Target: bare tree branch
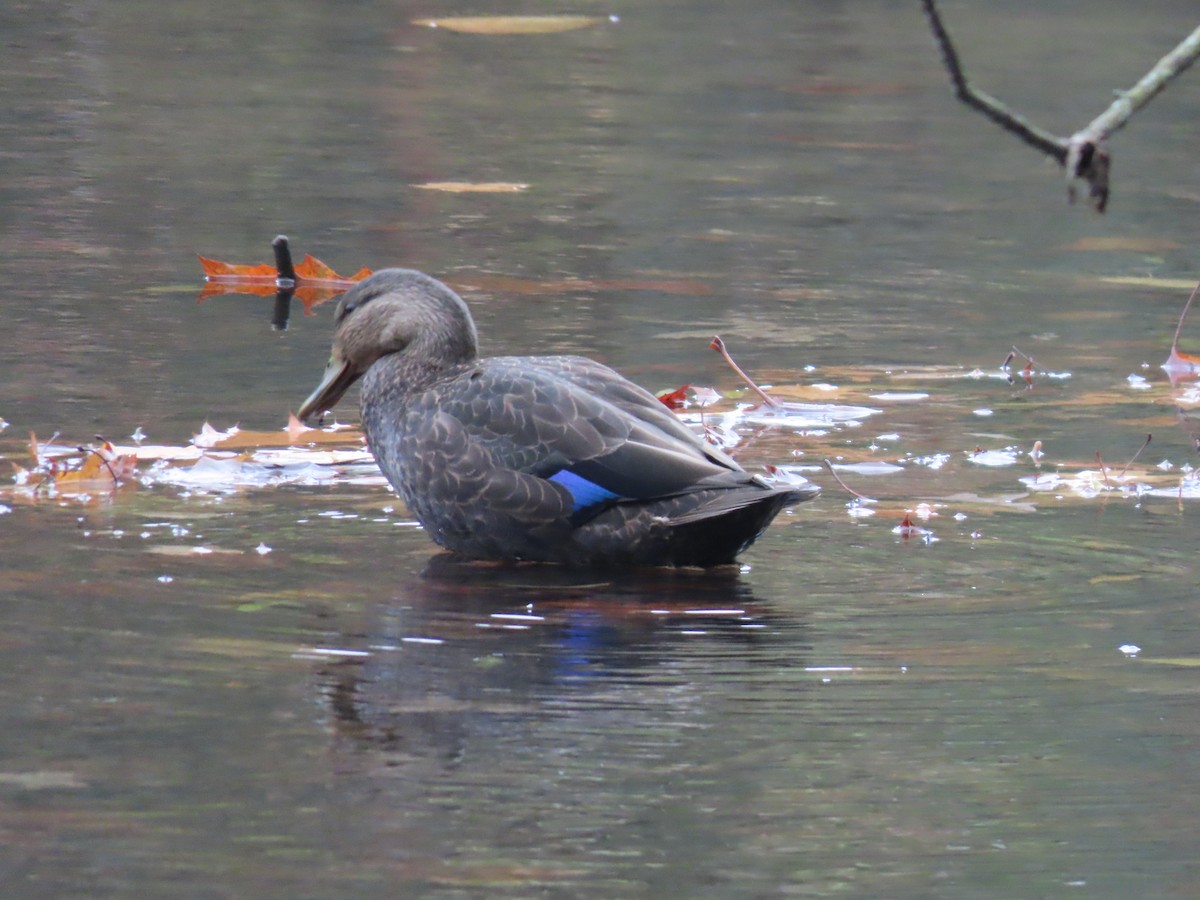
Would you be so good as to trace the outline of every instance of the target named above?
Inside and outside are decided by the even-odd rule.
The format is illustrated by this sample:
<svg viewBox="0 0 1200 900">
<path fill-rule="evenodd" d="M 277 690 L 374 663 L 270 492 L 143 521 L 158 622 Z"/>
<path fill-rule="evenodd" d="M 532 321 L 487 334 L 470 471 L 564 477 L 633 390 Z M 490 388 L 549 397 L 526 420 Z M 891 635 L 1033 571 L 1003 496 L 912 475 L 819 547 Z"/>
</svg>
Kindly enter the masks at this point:
<svg viewBox="0 0 1200 900">
<path fill-rule="evenodd" d="M 1087 183 L 1090 204 L 1099 212 L 1104 212 L 1109 196 L 1110 155 L 1103 143 L 1107 137 L 1125 125 L 1134 113 L 1145 105 L 1200 56 L 1200 26 L 1163 58 L 1133 87 L 1121 93 L 1108 109 L 1085 127 L 1068 138 L 1059 137 L 1031 123 L 996 99 L 970 85 L 964 73 L 956 51 L 933 0 L 921 0 L 958 98 L 1031 146 L 1055 159 L 1067 172 L 1069 199 L 1074 200 L 1077 181 Z"/>
<path fill-rule="evenodd" d="M 1053 157 L 1061 164 L 1065 164 L 1067 152 L 1065 144 L 1060 138 L 1032 124 L 993 97 L 972 87 L 967 80 L 950 37 L 942 22 L 933 0 L 921 0 L 942 53 L 944 62 L 949 73 L 958 99 L 981 112 L 1001 127 L 1019 137 L 1032 146 Z"/>
</svg>

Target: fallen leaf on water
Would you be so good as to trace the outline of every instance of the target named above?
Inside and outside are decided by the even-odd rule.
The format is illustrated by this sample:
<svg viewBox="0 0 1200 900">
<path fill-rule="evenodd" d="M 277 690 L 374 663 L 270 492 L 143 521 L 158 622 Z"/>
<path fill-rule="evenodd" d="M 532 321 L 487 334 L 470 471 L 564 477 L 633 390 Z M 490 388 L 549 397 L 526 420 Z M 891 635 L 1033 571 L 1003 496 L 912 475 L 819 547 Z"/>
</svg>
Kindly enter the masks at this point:
<svg viewBox="0 0 1200 900">
<path fill-rule="evenodd" d="M 415 19 L 411 24 L 432 28 L 443 28 L 453 32 L 488 35 L 546 34 L 575 30 L 603 23 L 607 19 L 596 16 L 570 15 L 499 15 L 495 16 L 455 16 L 435 18 Z"/>
<path fill-rule="evenodd" d="M 104 440 L 98 447 L 81 447 L 77 449 L 84 455 L 77 465 L 75 460 L 58 456 L 50 457 L 45 445 L 39 444 L 35 434 L 30 433 L 29 452 L 33 460 L 33 469 L 27 469 L 15 464 L 17 488 L 29 497 L 35 494 L 78 497 L 110 493 L 122 484 L 132 482 L 137 473 L 136 457 L 118 452 L 110 442 Z"/>
<path fill-rule="evenodd" d="M 25 790 L 74 789 L 87 788 L 87 784 L 77 773 L 66 771 L 43 770 L 26 772 L 0 772 L 0 785 L 9 786 Z"/>
<path fill-rule="evenodd" d="M 1162 238 L 1145 238 L 1117 237 L 1084 237 L 1062 247 L 1065 251 L 1129 251 L 1149 253 L 1178 249 L 1182 246 L 1174 241 Z"/>
<path fill-rule="evenodd" d="M 311 307 L 332 298 L 372 274 L 371 269 L 363 268 L 350 277 L 342 277 L 329 266 L 308 253 L 298 265 L 293 265 L 288 241 L 285 235 L 278 235 L 272 243 L 276 259 L 275 264 L 232 264 L 200 256 L 200 261 L 205 273 L 205 286 L 200 295 L 200 301 L 217 294 L 230 293 L 247 293 L 260 296 L 270 296 L 282 292 L 288 297 L 294 296 L 304 303 L 306 315 L 311 313 Z"/>
<path fill-rule="evenodd" d="M 1185 321 L 1198 292 L 1200 292 L 1200 282 L 1193 289 L 1181 312 L 1168 357 L 1161 367 L 1167 374 L 1173 384 L 1184 378 L 1192 377 L 1200 371 L 1200 357 L 1179 350 L 1179 344 Z"/>
<path fill-rule="evenodd" d="M 256 282 L 269 283 L 273 291 L 278 274 L 276 267 L 270 264 L 231 264 L 202 256 L 198 257 L 205 274 L 205 280 L 213 282 L 246 283 Z"/>
<path fill-rule="evenodd" d="M 1159 658 L 1141 657 L 1141 662 L 1180 667 L 1200 667 L 1200 658 L 1177 657 L 1173 658 Z"/>
<path fill-rule="evenodd" d="M 686 384 L 676 389 L 660 392 L 656 396 L 668 409 L 677 410 L 684 407 L 690 386 Z"/>
<path fill-rule="evenodd" d="M 243 555 L 244 551 L 232 549 L 212 547 L 200 545 L 161 545 L 147 548 L 147 552 L 154 554 L 175 557 L 188 557 L 212 555 Z"/>
<path fill-rule="evenodd" d="M 1182 351 L 1173 346 L 1168 357 L 1161 367 L 1168 375 L 1169 379 L 1173 382 L 1200 374 L 1200 356 Z"/>
<path fill-rule="evenodd" d="M 288 425 L 283 429 L 272 431 L 245 430 L 235 426 L 223 432 L 214 428 L 208 423 L 204 423 L 200 434 L 192 438 L 195 446 L 217 450 L 233 450 L 303 446 L 318 444 L 337 444 L 347 446 L 362 445 L 362 433 L 348 424 L 335 423 L 319 428 L 314 428 L 304 425 L 290 412 Z"/>
<path fill-rule="evenodd" d="M 318 282 L 343 284 L 347 282 L 354 283 L 364 279 L 373 273 L 371 269 L 363 267 L 350 276 L 340 276 L 333 269 L 310 254 L 306 254 L 301 263 L 295 267 L 298 282 Z"/>
<path fill-rule="evenodd" d="M 206 281 L 212 283 L 250 286 L 257 285 L 269 286 L 271 294 L 276 290 L 280 274 L 273 264 L 232 264 L 199 256 Z M 333 268 L 307 253 L 305 257 L 295 268 L 295 286 L 299 287 L 305 282 L 310 283 L 332 284 L 348 287 L 372 274 L 371 270 L 364 267 L 351 276 L 340 276 Z"/>
<path fill-rule="evenodd" d="M 219 431 L 205 421 L 202 426 L 200 433 L 192 437 L 192 443 L 201 448 L 211 448 L 222 442 L 235 436 L 240 430 L 236 424 L 223 432 Z"/>
<path fill-rule="evenodd" d="M 1099 282 L 1107 284 L 1137 287 L 1159 288 L 1173 290 L 1188 290 L 1195 286 L 1195 280 L 1167 278 L 1161 278 L 1150 276 L 1109 276 L 1098 278 Z M 1092 311 L 1087 311 L 1087 315 L 1092 315 Z"/>
<path fill-rule="evenodd" d="M 444 182 L 430 182 L 412 185 L 413 187 L 424 190 L 430 190 L 451 193 L 515 193 L 522 192 L 528 189 L 530 185 L 523 183 L 497 182 L 469 182 L 448 181 Z"/>
<path fill-rule="evenodd" d="M 1123 583 L 1137 581 L 1141 580 L 1144 576 L 1140 574 L 1126 574 L 1122 575 L 1108 575 L 1096 576 L 1089 579 L 1089 584 L 1093 585 L 1111 583 Z"/>
</svg>

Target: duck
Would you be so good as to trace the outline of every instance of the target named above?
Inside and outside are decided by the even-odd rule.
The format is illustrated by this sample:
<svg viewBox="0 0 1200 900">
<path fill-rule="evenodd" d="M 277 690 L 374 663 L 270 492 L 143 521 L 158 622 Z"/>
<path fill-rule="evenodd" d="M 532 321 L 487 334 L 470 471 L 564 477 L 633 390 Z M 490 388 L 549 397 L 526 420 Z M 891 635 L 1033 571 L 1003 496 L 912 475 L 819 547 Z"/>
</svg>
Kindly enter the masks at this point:
<svg viewBox="0 0 1200 900">
<path fill-rule="evenodd" d="M 336 309 L 331 355 L 321 381 L 296 413 L 308 425 L 322 421 L 352 385 L 359 381 L 361 421 L 367 444 L 383 474 L 433 541 L 456 556 L 472 560 L 551 563 L 591 567 L 711 567 L 730 564 L 759 537 L 782 509 L 813 499 L 820 489 L 813 484 L 778 484 L 744 470 L 734 459 L 693 432 L 654 395 L 603 364 L 582 356 L 479 356 L 477 329 L 466 302 L 447 285 L 415 269 L 391 268 L 371 274 L 344 293 Z"/>
</svg>

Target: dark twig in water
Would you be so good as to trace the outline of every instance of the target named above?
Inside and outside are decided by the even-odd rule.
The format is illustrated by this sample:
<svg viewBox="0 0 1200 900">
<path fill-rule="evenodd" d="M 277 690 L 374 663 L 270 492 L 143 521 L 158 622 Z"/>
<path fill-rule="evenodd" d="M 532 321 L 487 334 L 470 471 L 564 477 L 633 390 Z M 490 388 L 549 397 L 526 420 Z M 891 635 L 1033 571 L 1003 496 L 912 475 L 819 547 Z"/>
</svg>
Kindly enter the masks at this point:
<svg viewBox="0 0 1200 900">
<path fill-rule="evenodd" d="M 271 323 L 273 329 L 279 331 L 287 330 L 290 313 L 290 305 L 296 286 L 297 278 L 287 236 L 282 234 L 275 237 L 272 242 L 277 272 L 276 284 L 277 288 Z"/>
<path fill-rule="evenodd" d="M 1125 465 L 1119 474 L 1119 477 L 1123 477 L 1128 469 L 1136 460 L 1151 442 L 1152 438 L 1152 433 L 1148 433 L 1145 441 Z"/>
<path fill-rule="evenodd" d="M 1087 184 L 1088 199 L 1093 208 L 1104 213 L 1109 195 L 1109 174 L 1111 158 L 1103 143 L 1110 135 L 1125 125 L 1135 112 L 1145 105 L 1200 56 L 1200 27 L 1194 31 L 1165 56 L 1130 89 L 1117 92 L 1117 99 L 1097 118 L 1068 138 L 1059 137 L 1031 123 L 996 99 L 969 84 L 956 51 L 933 0 L 921 0 L 958 98 L 1031 146 L 1054 159 L 1066 170 L 1069 200 L 1074 201 L 1076 183 L 1081 181 Z"/>
<path fill-rule="evenodd" d="M 1012 350 L 1006 362 L 1011 362 L 1014 356 L 1019 356 L 1026 360 L 1027 363 L 1032 364 L 1034 363 L 1033 358 L 1019 349 L 1019 348 L 1013 345 Z"/>
<path fill-rule="evenodd" d="M 108 459 L 97 449 L 78 445 L 77 450 L 85 454 L 93 454 L 97 456 L 100 461 L 108 471 L 113 480 L 114 484 L 120 484 L 120 479 L 109 463 Z M 101 440 L 104 440 L 100 436 L 96 436 Z"/>
<path fill-rule="evenodd" d="M 822 462 L 837 483 L 841 487 L 858 500 L 871 503 L 877 502 L 876 500 L 861 494 L 849 487 L 838 475 L 829 459 L 824 459 Z"/>
<path fill-rule="evenodd" d="M 728 364 L 749 387 L 769 406 L 774 409 L 781 409 L 781 404 L 762 389 L 743 371 L 733 359 L 720 336 L 715 336 L 710 343 L 710 348 L 719 352 Z"/>
<path fill-rule="evenodd" d="M 287 235 L 277 235 L 272 242 L 277 272 L 277 288 L 295 288 L 297 277 L 294 267 Z"/>
<path fill-rule="evenodd" d="M 1110 480 L 1109 480 L 1107 468 L 1102 459 L 1100 452 L 1096 451 L 1095 458 L 1100 469 L 1105 485 L 1110 488 L 1113 486 Z"/>
<path fill-rule="evenodd" d="M 1026 364 L 1020 372 L 1027 385 L 1032 386 L 1034 375 L 1035 362 L 1033 358 L 1022 351 L 1014 345 L 1001 368 L 1004 371 L 1009 372 L 1011 364 L 1015 357 L 1019 356 L 1026 360 Z M 1007 381 L 1011 384 L 1015 383 L 1015 379 L 1010 372 Z"/>
</svg>

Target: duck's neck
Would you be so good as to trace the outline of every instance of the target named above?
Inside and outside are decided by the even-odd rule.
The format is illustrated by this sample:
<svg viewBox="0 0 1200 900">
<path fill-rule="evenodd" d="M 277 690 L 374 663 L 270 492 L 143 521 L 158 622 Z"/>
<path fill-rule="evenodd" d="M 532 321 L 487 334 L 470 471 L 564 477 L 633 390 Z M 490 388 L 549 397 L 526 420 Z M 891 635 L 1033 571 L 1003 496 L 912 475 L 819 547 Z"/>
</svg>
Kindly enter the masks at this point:
<svg viewBox="0 0 1200 900">
<path fill-rule="evenodd" d="M 402 351 L 385 355 L 374 362 L 363 377 L 362 394 L 364 409 L 369 402 L 387 403 L 422 392 L 440 380 L 452 376 L 476 361 L 476 347 L 473 333 L 456 335 L 427 331 L 411 343 Z"/>
</svg>

